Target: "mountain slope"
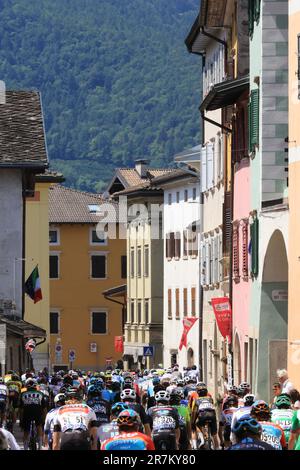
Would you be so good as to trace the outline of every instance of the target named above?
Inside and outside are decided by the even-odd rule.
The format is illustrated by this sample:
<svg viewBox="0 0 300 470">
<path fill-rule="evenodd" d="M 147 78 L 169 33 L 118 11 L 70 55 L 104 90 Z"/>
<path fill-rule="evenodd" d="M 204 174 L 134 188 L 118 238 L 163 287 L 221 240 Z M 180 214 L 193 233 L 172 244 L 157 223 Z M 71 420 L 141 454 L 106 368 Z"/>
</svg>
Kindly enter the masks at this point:
<svg viewBox="0 0 300 470">
<path fill-rule="evenodd" d="M 200 101 L 200 60 L 187 52 L 183 41 L 196 16 L 199 6 L 199 0 L 30 0 L 1 0 L 0 5 L 0 71 L 8 89 L 39 89 L 42 95 L 49 155 L 52 166 L 63 171 L 69 185 L 85 190 L 100 191 L 111 176 L 114 167 L 129 165 L 138 157 L 149 157 L 153 166 L 165 166 L 171 161 L 173 154 L 199 142 L 199 114 L 197 106 Z"/>
</svg>

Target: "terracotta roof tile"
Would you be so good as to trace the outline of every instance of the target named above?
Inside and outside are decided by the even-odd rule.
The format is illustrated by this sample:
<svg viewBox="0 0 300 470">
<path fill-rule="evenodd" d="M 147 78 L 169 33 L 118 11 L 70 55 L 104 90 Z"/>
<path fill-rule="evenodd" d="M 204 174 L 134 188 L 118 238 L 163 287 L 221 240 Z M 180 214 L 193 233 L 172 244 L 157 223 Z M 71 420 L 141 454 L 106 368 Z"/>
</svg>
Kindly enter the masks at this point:
<svg viewBox="0 0 300 470">
<path fill-rule="evenodd" d="M 20 167 L 24 166 L 33 167 L 40 167 L 44 168 L 48 166 L 48 159 L 45 138 L 43 116 L 39 92 L 31 91 L 6 91 L 6 104 L 0 104 L 0 166 L 6 166 Z"/>
<path fill-rule="evenodd" d="M 160 176 L 170 172 L 174 170 L 170 169 L 150 169 L 147 171 L 148 177 L 146 178 L 141 178 L 135 168 L 120 168 L 117 170 L 120 175 L 125 181 L 128 187 L 129 186 L 136 186 L 140 184 L 142 184 L 148 181 L 152 178 Z"/>
</svg>

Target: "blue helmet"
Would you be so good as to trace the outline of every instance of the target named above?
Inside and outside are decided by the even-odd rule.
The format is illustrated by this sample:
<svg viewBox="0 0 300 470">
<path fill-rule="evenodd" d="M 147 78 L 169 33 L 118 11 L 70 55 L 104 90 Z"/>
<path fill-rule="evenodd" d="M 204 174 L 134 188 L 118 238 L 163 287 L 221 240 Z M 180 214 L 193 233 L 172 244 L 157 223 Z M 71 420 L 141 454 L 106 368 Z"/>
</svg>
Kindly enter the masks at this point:
<svg viewBox="0 0 300 470">
<path fill-rule="evenodd" d="M 126 403 L 120 402 L 118 402 L 114 404 L 111 409 L 111 414 L 115 416 L 117 416 L 123 411 L 129 409 L 128 405 Z"/>
<path fill-rule="evenodd" d="M 160 382 L 160 378 L 158 377 L 153 377 L 152 381 L 153 385 L 154 387 L 154 385 L 158 385 Z"/>
<path fill-rule="evenodd" d="M 88 391 L 88 395 L 97 395 L 99 392 L 99 388 L 95 385 L 90 385 L 88 388 L 87 393 Z"/>
<path fill-rule="evenodd" d="M 251 417 L 243 417 L 237 421 L 233 427 L 232 431 L 236 436 L 241 437 L 249 433 L 258 435 L 262 432 L 262 428 L 260 424 L 253 418 Z"/>
</svg>

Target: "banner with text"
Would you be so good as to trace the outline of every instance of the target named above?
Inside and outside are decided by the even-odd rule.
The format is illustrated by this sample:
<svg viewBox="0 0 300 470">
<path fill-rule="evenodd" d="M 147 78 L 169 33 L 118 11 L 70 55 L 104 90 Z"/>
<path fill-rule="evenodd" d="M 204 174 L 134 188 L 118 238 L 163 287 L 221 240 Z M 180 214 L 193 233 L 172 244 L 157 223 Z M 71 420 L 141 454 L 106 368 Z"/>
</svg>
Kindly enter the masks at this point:
<svg viewBox="0 0 300 470">
<path fill-rule="evenodd" d="M 211 298 L 211 302 L 214 312 L 219 330 L 221 334 L 224 338 L 228 338 L 228 342 L 230 345 L 232 338 L 232 312 L 229 298 L 225 297 L 218 298 Z"/>
</svg>

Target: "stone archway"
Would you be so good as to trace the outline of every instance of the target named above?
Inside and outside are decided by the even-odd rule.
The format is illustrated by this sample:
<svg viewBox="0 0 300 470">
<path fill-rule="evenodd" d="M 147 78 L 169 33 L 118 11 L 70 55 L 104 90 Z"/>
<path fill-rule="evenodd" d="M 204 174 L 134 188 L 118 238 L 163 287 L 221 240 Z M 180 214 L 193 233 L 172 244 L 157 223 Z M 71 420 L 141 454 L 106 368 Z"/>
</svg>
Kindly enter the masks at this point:
<svg viewBox="0 0 300 470">
<path fill-rule="evenodd" d="M 241 382 L 241 350 L 239 337 L 237 332 L 234 340 L 234 348 L 233 369 L 233 375 L 234 383 L 237 387 Z"/>
<path fill-rule="evenodd" d="M 270 238 L 264 261 L 262 279 L 259 332 L 258 357 L 257 390 L 260 397 L 266 400 L 270 400 L 272 393 L 272 384 L 276 379 L 276 369 L 281 368 L 286 368 L 287 364 L 287 329 L 288 307 L 288 263 L 285 242 L 281 231 L 276 229 Z"/>
</svg>

